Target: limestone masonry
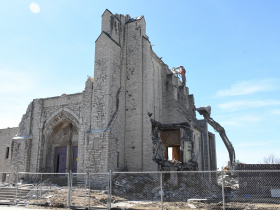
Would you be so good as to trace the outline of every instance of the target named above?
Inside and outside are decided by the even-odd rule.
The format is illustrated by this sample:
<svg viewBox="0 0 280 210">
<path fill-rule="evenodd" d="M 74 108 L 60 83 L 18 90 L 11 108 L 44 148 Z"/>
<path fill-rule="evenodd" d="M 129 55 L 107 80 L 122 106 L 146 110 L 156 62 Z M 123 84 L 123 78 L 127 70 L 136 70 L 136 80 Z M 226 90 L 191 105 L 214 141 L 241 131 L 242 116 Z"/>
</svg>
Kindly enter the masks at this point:
<svg viewBox="0 0 280 210">
<path fill-rule="evenodd" d="M 143 16 L 132 18 L 128 15 L 113 14 L 106 9 L 102 16 L 102 27 L 100 36 L 96 39 L 94 78 L 88 77 L 83 92 L 68 95 L 64 94 L 56 97 L 35 99 L 29 104 L 26 112 L 23 116 L 18 128 L 0 129 L 1 149 L 1 171 L 44 172 L 62 173 L 71 171 L 80 172 L 137 171 L 149 171 L 162 170 L 153 160 L 154 145 L 152 139 L 152 132 L 155 126 L 151 121 L 147 113 L 153 113 L 151 119 L 162 124 L 170 124 L 183 123 L 189 127 L 176 127 L 166 130 L 159 127 L 160 137 L 165 147 L 164 155 L 166 159 L 174 159 L 183 163 L 191 162 L 197 164 L 197 170 L 216 170 L 216 160 L 215 135 L 209 132 L 206 120 L 197 120 L 195 111 L 194 96 L 189 94 L 189 88 L 182 84 L 180 80 L 154 52 L 146 32 L 146 23 Z"/>
</svg>

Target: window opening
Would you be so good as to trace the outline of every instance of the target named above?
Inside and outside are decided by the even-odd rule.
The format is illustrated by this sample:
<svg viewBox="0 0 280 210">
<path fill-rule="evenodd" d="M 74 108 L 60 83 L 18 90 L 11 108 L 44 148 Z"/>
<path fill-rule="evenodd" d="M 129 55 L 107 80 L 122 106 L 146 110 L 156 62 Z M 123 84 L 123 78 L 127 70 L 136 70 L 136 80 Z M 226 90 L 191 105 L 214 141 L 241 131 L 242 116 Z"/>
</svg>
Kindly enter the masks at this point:
<svg viewBox="0 0 280 210">
<path fill-rule="evenodd" d="M 119 167 L 119 152 L 117 152 L 117 167 Z"/>
<path fill-rule="evenodd" d="M 166 146 L 165 152 L 166 150 L 165 157 L 168 160 L 174 160 L 174 159 L 182 162 L 182 156 L 181 147 L 178 145 L 173 145 L 169 146 Z"/>
<path fill-rule="evenodd" d="M 9 157 L 9 147 L 6 147 L 5 158 L 8 159 Z"/>
<path fill-rule="evenodd" d="M 5 182 L 6 180 L 6 175 L 7 177 L 6 173 L 3 173 L 2 176 L 2 182 Z"/>
<path fill-rule="evenodd" d="M 172 147 L 167 147 L 168 153 L 168 160 L 172 160 L 172 156 L 173 152 L 172 154 L 173 150 L 172 152 Z"/>
</svg>

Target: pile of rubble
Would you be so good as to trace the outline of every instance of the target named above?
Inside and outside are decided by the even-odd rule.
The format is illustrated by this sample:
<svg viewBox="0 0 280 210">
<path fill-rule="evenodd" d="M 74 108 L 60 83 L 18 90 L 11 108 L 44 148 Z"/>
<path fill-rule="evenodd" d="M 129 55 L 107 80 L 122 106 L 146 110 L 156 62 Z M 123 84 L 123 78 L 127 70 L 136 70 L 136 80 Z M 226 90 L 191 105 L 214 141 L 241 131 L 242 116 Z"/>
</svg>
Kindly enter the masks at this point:
<svg viewBox="0 0 280 210">
<path fill-rule="evenodd" d="M 172 177 L 172 172 L 165 183 L 164 181 L 163 187 L 165 194 L 165 200 L 172 201 L 186 201 L 189 199 L 201 199 L 214 200 L 218 200 L 222 198 L 221 193 L 221 189 L 216 182 L 212 181 L 213 182 L 207 181 L 210 180 L 204 177 L 203 177 L 199 174 L 178 174 L 177 177 L 175 176 Z"/>
<path fill-rule="evenodd" d="M 144 200 L 157 201 L 161 200 L 162 193 L 165 201 L 186 201 L 191 198 L 206 198 L 210 200 L 217 200 L 221 198 L 221 189 L 217 183 L 206 183 L 205 178 L 201 178 L 199 174 L 191 175 L 171 173 L 163 173 L 163 192 L 161 192 L 160 179 L 160 174 L 119 174 L 113 178 L 112 188 L 113 190 L 113 195 L 125 197 L 128 200 Z"/>
<path fill-rule="evenodd" d="M 158 174 L 117 174 L 117 175 L 113 177 L 113 195 L 123 196 L 129 198 L 133 198 L 136 200 L 143 200 L 145 197 L 147 200 L 151 200 L 155 198 L 155 193 L 152 193 L 156 190 L 154 189 L 158 187 L 160 188 L 160 180 Z"/>
<path fill-rule="evenodd" d="M 224 186 L 227 187 L 232 187 L 230 188 L 235 189 L 239 188 L 239 180 L 237 176 L 229 175 L 219 175 L 217 181 L 220 186 L 222 185 L 222 178 L 224 181 Z"/>
</svg>

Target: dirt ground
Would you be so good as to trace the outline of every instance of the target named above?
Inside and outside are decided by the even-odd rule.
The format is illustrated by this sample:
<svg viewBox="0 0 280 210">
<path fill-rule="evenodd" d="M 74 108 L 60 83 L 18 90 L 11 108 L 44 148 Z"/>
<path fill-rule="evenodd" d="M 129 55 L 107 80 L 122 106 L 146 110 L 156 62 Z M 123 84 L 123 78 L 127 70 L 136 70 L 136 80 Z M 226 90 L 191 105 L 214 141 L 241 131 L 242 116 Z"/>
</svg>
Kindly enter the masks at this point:
<svg viewBox="0 0 280 210">
<path fill-rule="evenodd" d="M 67 205 L 68 191 L 67 189 L 60 189 L 58 190 L 50 191 L 42 195 L 41 198 L 36 199 L 32 199 L 25 202 L 27 208 L 58 209 L 66 208 Z M 81 208 L 87 206 L 103 209 L 107 209 L 107 201 L 108 197 L 105 191 L 86 191 L 83 189 L 77 189 L 72 192 L 71 206 L 79 207 Z M 122 197 L 112 196 L 112 209 L 139 210 L 161 210 L 161 205 L 160 201 L 134 201 L 128 200 Z M 190 210 L 195 208 L 198 209 L 223 209 L 222 202 L 214 203 L 210 201 L 198 202 L 193 201 L 189 204 L 186 202 L 164 202 L 164 210 L 183 209 Z M 237 210 L 241 209 L 248 210 L 273 210 L 280 209 L 280 201 L 277 203 L 262 203 L 263 201 L 259 203 L 251 199 L 251 203 L 245 202 L 227 202 L 225 207 L 228 209 L 233 209 Z M 90 200 L 88 199 L 90 196 Z"/>
</svg>

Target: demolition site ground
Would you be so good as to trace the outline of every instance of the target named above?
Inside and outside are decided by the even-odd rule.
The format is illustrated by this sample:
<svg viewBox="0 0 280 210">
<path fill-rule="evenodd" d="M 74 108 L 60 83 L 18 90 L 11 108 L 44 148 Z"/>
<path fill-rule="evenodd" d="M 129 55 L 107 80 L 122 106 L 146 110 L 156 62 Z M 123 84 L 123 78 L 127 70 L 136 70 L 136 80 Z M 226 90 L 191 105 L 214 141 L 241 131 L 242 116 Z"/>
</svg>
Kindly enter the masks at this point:
<svg viewBox="0 0 280 210">
<path fill-rule="evenodd" d="M 221 181 L 220 177 L 214 173 L 206 178 L 199 174 L 162 174 L 162 179 L 158 174 L 119 174 L 112 176 L 112 184 L 111 209 L 129 209 L 146 210 L 151 209 L 160 210 L 163 202 L 163 209 L 167 210 L 180 209 L 223 209 L 223 203 Z M 105 184 L 89 188 L 84 184 L 70 187 L 53 185 L 50 189 L 50 186 L 40 186 L 34 189 L 24 198 L 20 199 L 19 204 L 24 205 L 28 208 L 56 209 L 65 208 L 69 205 L 69 198 L 71 198 L 71 209 L 99 209 L 107 209 L 111 198 L 108 194 L 108 187 L 104 181 Z M 279 197 L 272 197 L 268 194 L 245 194 L 240 191 L 238 180 L 236 177 L 224 177 L 224 184 L 232 186 L 225 189 L 225 209 L 234 209 L 238 210 L 245 209 L 258 210 L 271 209 L 280 209 L 280 202 Z M 161 184 L 162 182 L 163 196 L 161 193 Z M 265 189 L 265 185 L 261 188 Z"/>
<path fill-rule="evenodd" d="M 49 192 L 43 195 L 44 199 L 40 199 L 40 201 L 35 199 L 28 202 L 27 208 L 31 208 L 54 209 L 66 208 L 67 198 L 68 194 L 67 190 L 57 190 L 52 192 Z M 136 201 L 128 200 L 122 197 L 112 196 L 112 209 L 122 209 L 123 207 L 127 210 L 137 209 L 138 210 L 143 209 L 147 210 L 150 209 L 161 210 L 161 201 Z M 223 209 L 223 205 L 222 202 L 218 202 L 207 200 L 206 201 L 178 202 L 164 202 L 163 209 L 173 210 L 174 209 L 215 209 Z M 243 202 L 230 202 L 225 204 L 225 209 L 234 209 L 238 210 L 244 209 L 259 210 L 272 209 L 280 209 L 280 205 L 274 204 L 267 204 L 261 203 L 266 200 L 255 199 L 253 198 Z M 107 201 L 108 195 L 101 192 L 91 191 L 90 194 L 90 205 L 92 209 L 107 209 Z M 71 203 L 74 209 L 84 209 L 85 203 L 85 193 L 81 191 L 72 191 L 72 198 Z M 88 199 L 86 201 L 86 206 L 89 206 Z"/>
</svg>

